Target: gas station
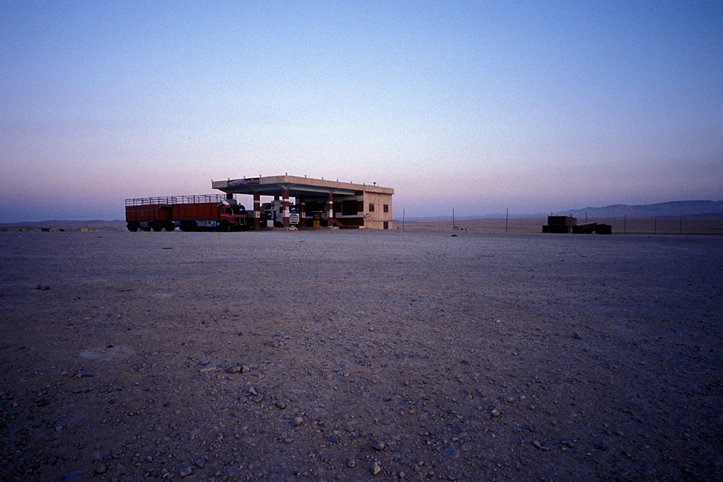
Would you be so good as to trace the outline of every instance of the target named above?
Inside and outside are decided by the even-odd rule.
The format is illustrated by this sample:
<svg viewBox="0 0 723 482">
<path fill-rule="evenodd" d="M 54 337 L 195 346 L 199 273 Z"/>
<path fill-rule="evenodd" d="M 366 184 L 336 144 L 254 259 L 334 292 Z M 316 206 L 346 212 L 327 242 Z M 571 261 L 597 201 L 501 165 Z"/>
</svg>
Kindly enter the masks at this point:
<svg viewBox="0 0 723 482">
<path fill-rule="evenodd" d="M 343 228 L 392 229 L 392 203 L 393 189 L 370 184 L 359 184 L 286 175 L 278 176 L 266 176 L 212 181 L 212 188 L 224 192 L 229 200 L 239 193 L 253 196 L 253 222 L 254 229 L 261 228 L 261 196 L 270 196 L 283 203 L 283 217 L 279 225 L 287 228 L 291 227 L 290 218 L 293 205 L 297 209 L 300 218 L 298 229 L 318 227 Z M 290 201 L 291 197 L 295 199 L 294 205 Z"/>
</svg>

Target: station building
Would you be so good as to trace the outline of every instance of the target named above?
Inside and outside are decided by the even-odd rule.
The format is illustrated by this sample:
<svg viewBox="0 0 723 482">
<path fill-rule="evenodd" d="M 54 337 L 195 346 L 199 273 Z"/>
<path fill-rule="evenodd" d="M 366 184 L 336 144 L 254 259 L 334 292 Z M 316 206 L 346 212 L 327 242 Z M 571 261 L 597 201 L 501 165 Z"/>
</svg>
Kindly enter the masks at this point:
<svg viewBox="0 0 723 482">
<path fill-rule="evenodd" d="M 380 186 L 333 181 L 296 176 L 280 175 L 212 181 L 212 188 L 222 191 L 231 199 L 236 194 L 253 195 L 254 228 L 261 228 L 261 196 L 271 196 L 283 202 L 283 227 L 289 227 L 290 206 L 295 205 L 300 216 L 299 228 L 324 227 L 383 229 L 392 229 L 392 203 L 393 189 Z M 294 204 L 289 200 L 295 198 Z"/>
</svg>

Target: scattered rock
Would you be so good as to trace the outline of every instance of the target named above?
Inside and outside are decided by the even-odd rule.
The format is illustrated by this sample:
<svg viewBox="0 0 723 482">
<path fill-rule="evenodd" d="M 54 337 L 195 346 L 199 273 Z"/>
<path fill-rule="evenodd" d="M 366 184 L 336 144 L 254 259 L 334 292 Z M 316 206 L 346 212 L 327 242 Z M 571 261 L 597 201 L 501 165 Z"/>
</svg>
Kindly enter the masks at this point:
<svg viewBox="0 0 723 482">
<path fill-rule="evenodd" d="M 454 459 L 458 458 L 460 455 L 460 451 L 457 449 L 453 447 L 447 447 L 449 448 L 445 449 L 443 453 L 448 457 Z"/>
<path fill-rule="evenodd" d="M 371 471 L 372 475 L 376 476 L 377 475 L 381 472 L 381 467 L 378 461 L 374 461 L 373 466 L 372 464 Z"/>
<path fill-rule="evenodd" d="M 376 441 L 371 443 L 371 447 L 378 451 L 383 451 L 386 447 L 385 443 L 382 441 Z"/>
<path fill-rule="evenodd" d="M 303 419 L 301 416 L 298 416 L 294 418 L 294 424 L 295 426 L 299 426 L 302 425 L 304 420 Z"/>
<path fill-rule="evenodd" d="M 539 441 L 535 440 L 534 442 L 533 440 L 533 446 L 542 451 L 548 451 L 550 450 L 549 447 L 545 446 L 542 445 Z"/>
</svg>

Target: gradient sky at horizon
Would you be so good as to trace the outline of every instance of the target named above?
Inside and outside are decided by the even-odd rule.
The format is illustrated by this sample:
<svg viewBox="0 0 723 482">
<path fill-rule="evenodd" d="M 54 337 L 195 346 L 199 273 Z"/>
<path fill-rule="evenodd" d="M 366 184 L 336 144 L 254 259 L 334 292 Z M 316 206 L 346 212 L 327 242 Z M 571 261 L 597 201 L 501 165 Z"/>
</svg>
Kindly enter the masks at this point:
<svg viewBox="0 0 723 482">
<path fill-rule="evenodd" d="M 211 193 L 211 180 L 289 173 L 394 187 L 394 216 L 433 216 L 450 214 L 537 213 L 613 204 L 643 204 L 679 200 L 723 200 L 723 1 L 392 1 L 388 2 L 82 1 L 9 1 L 0 3 L 0 222 L 58 219 L 123 219 L 124 198 Z"/>
</svg>

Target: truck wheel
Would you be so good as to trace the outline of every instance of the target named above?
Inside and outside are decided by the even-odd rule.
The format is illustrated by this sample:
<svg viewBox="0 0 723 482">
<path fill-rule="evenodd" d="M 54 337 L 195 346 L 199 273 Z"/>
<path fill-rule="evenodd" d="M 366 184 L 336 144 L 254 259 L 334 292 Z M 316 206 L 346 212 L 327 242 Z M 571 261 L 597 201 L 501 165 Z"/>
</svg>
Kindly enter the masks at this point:
<svg viewBox="0 0 723 482">
<path fill-rule="evenodd" d="M 231 227 L 229 223 L 230 222 L 223 220 L 219 228 L 220 231 L 223 232 L 229 232 L 231 231 Z"/>
<path fill-rule="evenodd" d="M 165 223 L 165 230 L 171 232 L 169 231 L 174 231 L 176 226 L 175 225 L 173 222 L 170 221 Z"/>
<path fill-rule="evenodd" d="M 138 231 L 138 225 L 134 222 L 129 222 L 127 225 L 127 229 L 132 232 L 134 232 Z"/>
<path fill-rule="evenodd" d="M 155 231 L 157 232 L 162 230 L 163 228 L 162 224 L 159 222 L 155 222 L 157 223 L 153 223 L 152 227 L 153 231 Z"/>
</svg>

